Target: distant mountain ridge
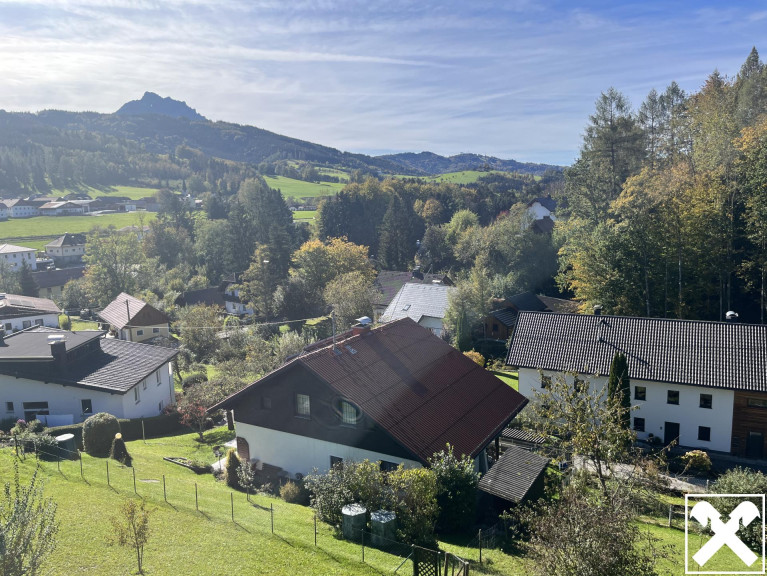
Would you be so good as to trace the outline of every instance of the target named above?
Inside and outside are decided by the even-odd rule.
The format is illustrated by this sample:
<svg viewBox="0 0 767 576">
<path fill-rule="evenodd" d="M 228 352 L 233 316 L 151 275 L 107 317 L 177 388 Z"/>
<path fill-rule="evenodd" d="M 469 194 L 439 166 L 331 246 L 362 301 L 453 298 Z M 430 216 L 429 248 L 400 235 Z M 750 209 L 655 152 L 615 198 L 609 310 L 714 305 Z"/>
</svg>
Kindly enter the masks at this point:
<svg viewBox="0 0 767 576">
<path fill-rule="evenodd" d="M 467 153 L 446 157 L 430 152 L 422 152 L 420 153 L 403 153 L 377 156 L 377 158 L 384 159 L 401 165 L 410 171 L 412 170 L 425 172 L 432 175 L 469 170 L 475 170 L 483 168 L 511 172 L 519 172 L 533 174 L 542 174 L 548 169 L 560 170 L 564 167 L 539 163 L 524 163 L 513 160 L 506 160 L 482 155 Z"/>
<path fill-rule="evenodd" d="M 147 91 L 140 100 L 135 100 L 127 102 L 119 109 L 114 113 L 117 115 L 132 115 L 155 114 L 167 116 L 174 118 L 186 118 L 191 120 L 202 121 L 208 120 L 196 111 L 184 102 L 175 100 L 169 97 L 164 98 L 152 92 Z"/>
</svg>

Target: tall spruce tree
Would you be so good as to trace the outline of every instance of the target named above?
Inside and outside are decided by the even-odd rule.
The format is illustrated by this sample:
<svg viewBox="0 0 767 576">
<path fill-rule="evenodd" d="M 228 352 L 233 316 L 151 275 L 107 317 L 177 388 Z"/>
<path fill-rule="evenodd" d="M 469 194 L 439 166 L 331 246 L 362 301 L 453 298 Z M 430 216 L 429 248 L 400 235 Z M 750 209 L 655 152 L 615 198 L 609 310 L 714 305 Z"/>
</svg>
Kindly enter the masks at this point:
<svg viewBox="0 0 767 576">
<path fill-rule="evenodd" d="M 28 266 L 25 261 L 22 261 L 22 265 L 20 271 L 19 279 L 22 295 L 32 297 L 39 297 L 39 287 L 35 279 L 32 275 L 31 270 Z"/>
</svg>

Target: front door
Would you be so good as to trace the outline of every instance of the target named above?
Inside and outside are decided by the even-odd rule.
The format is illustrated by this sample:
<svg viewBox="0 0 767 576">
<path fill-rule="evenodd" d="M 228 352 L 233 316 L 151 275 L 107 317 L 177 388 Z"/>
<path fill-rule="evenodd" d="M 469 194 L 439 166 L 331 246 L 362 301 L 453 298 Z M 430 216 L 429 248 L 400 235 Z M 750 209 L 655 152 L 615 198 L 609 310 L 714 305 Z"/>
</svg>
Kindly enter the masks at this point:
<svg viewBox="0 0 767 576">
<path fill-rule="evenodd" d="M 680 432 L 680 424 L 675 422 L 665 422 L 664 427 L 664 444 L 667 445 L 676 440 L 678 441 L 679 436 Z"/>
<path fill-rule="evenodd" d="M 746 453 L 746 457 L 751 458 L 762 458 L 763 454 L 764 438 L 763 433 L 757 432 L 749 432 L 747 442 Z"/>
</svg>

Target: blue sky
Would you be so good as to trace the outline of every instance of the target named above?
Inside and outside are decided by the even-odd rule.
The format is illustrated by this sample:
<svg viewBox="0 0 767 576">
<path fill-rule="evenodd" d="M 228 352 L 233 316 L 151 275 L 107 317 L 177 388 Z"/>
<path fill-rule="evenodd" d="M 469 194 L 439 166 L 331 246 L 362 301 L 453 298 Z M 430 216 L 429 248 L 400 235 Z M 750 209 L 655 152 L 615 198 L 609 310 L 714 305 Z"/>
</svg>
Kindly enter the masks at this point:
<svg viewBox="0 0 767 576">
<path fill-rule="evenodd" d="M 733 77 L 754 45 L 767 56 L 767 4 L 760 2 L 638 2 L 468 1 L 340 0 L 0 0 L 0 110 L 35 111 L 49 108 L 111 112 L 148 91 L 183 100 L 210 119 L 248 124 L 348 151 L 375 153 L 427 150 L 446 155 L 469 152 L 527 161 L 568 164 L 577 156 L 582 133 L 601 91 L 615 85 L 637 108 L 652 87 L 661 91 L 674 79 L 689 93 L 698 90 L 712 70 Z"/>
</svg>

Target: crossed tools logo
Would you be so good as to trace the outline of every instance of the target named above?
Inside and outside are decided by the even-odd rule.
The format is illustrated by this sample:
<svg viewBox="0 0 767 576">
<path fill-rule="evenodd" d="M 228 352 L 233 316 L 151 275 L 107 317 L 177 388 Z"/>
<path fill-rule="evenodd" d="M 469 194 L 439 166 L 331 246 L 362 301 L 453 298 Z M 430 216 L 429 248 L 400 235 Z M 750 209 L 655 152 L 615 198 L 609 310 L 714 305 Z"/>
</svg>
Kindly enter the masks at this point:
<svg viewBox="0 0 767 576">
<path fill-rule="evenodd" d="M 765 494 L 686 494 L 685 499 L 685 574 L 765 574 Z M 750 542 L 750 547 L 742 540 L 744 529 L 750 526 L 762 527 L 752 533 L 760 535 L 760 543 Z M 728 514 L 722 513 L 719 509 L 732 509 Z"/>
</svg>

